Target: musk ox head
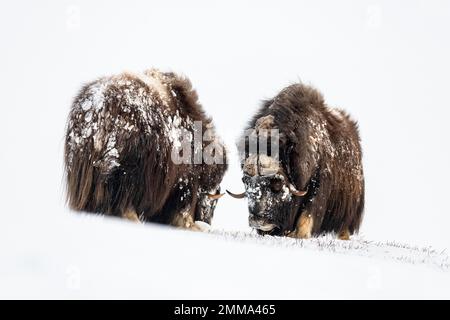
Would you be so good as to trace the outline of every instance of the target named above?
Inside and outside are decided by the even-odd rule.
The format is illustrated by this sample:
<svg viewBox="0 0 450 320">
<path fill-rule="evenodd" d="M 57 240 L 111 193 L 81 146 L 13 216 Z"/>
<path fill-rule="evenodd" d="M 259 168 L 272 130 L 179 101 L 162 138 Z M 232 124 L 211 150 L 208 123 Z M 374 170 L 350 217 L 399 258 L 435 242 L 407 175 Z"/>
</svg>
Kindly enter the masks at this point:
<svg viewBox="0 0 450 320">
<path fill-rule="evenodd" d="M 220 198 L 225 194 L 220 194 L 220 187 L 218 187 L 213 190 L 205 193 L 202 189 L 199 189 L 198 196 L 198 200 L 196 208 L 195 219 L 196 221 L 200 221 L 208 224 L 212 224 L 211 223 L 218 200 Z"/>
<path fill-rule="evenodd" d="M 227 193 L 236 198 L 247 198 L 249 211 L 249 225 L 261 234 L 284 235 L 293 229 L 298 210 L 307 191 L 299 191 L 289 177 L 281 161 L 279 154 L 280 149 L 285 149 L 286 141 L 286 136 L 281 132 L 273 114 L 257 118 L 253 127 L 246 132 L 238 147 L 241 153 L 243 176 L 243 181 L 246 191 L 240 194 Z"/>
<path fill-rule="evenodd" d="M 306 195 L 307 191 L 300 191 L 291 183 L 279 162 L 276 158 L 260 154 L 262 155 L 251 155 L 245 159 L 243 166 L 244 175 L 242 180 L 246 191 L 240 194 L 235 194 L 227 191 L 232 197 L 239 198 L 247 198 L 249 211 L 249 225 L 261 234 L 283 235 L 291 229 L 294 222 L 295 216 L 303 197 Z"/>
</svg>

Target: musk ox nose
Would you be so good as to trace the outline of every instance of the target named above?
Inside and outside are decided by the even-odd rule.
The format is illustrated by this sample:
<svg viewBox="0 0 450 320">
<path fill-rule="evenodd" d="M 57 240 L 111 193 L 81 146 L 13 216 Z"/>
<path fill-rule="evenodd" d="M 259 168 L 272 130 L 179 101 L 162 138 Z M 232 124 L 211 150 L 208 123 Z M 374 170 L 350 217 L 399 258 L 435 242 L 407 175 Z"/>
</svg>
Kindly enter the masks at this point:
<svg viewBox="0 0 450 320">
<path fill-rule="evenodd" d="M 250 214 L 249 217 L 249 223 L 250 227 L 263 231 L 270 231 L 277 227 L 274 223 L 272 223 L 268 220 L 267 216 Z"/>
<path fill-rule="evenodd" d="M 256 226 L 264 223 L 264 218 L 262 216 L 258 216 L 254 214 L 250 213 L 248 218 L 249 224 L 250 226 L 254 227 Z"/>
<path fill-rule="evenodd" d="M 262 218 L 264 216 L 263 211 L 263 210 L 262 206 L 258 204 L 255 204 L 249 207 L 249 213 L 252 218 L 258 217 Z"/>
<path fill-rule="evenodd" d="M 251 213 L 250 211 L 249 216 L 249 222 L 251 223 L 255 223 L 262 224 L 266 223 L 269 219 L 268 215 L 261 213 Z"/>
</svg>

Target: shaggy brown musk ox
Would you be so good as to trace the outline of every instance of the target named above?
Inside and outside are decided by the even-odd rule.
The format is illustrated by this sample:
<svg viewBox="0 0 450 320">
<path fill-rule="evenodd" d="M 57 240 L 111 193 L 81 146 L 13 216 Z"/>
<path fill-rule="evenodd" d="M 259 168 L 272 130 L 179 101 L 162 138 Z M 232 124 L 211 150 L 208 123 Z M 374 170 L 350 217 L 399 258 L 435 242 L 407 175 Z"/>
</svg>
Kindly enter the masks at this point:
<svg viewBox="0 0 450 320">
<path fill-rule="evenodd" d="M 284 235 L 300 238 L 307 238 L 325 233 L 334 232 L 342 239 L 348 239 L 350 235 L 358 231 L 362 218 L 364 203 L 364 181 L 362 163 L 362 155 L 357 125 L 344 111 L 328 107 L 320 93 L 313 88 L 300 83 L 288 86 L 272 99 L 265 101 L 248 126 L 259 145 L 254 151 L 248 150 L 251 137 L 247 132 L 242 139 L 246 152 L 242 152 L 241 165 L 244 175 L 245 192 L 238 195 L 230 193 L 232 196 L 240 198 L 247 197 L 249 206 L 249 224 L 261 234 Z M 279 131 L 278 154 L 261 154 L 261 135 L 271 136 L 271 128 Z"/>
<path fill-rule="evenodd" d="M 125 73 L 114 76 L 101 78 L 84 86 L 74 100 L 69 117 L 65 145 L 65 165 L 67 176 L 67 194 L 69 206 L 75 210 L 129 218 L 129 219 L 160 223 L 197 229 L 195 221 L 210 223 L 219 194 L 219 185 L 226 170 L 225 161 L 217 164 L 206 164 L 202 161 L 177 164 L 172 160 L 172 153 L 184 143 L 194 146 L 193 136 L 199 131 L 193 122 L 201 121 L 200 138 L 203 132 L 208 131 L 209 141 L 200 140 L 200 152 L 213 141 L 218 147 L 223 146 L 215 135 L 211 120 L 206 116 L 188 79 L 172 73 L 163 73 L 153 69 L 142 73 Z M 225 158 L 224 149 L 216 147 L 215 151 Z"/>
</svg>

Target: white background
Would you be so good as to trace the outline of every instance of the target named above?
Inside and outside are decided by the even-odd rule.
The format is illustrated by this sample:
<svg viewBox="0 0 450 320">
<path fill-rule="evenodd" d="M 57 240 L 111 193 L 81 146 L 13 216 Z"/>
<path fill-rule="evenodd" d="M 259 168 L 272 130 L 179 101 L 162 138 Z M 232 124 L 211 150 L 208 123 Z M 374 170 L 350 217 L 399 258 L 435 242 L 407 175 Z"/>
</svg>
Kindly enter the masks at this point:
<svg viewBox="0 0 450 320">
<path fill-rule="evenodd" d="M 316 86 L 323 94 L 328 104 L 347 110 L 359 123 L 363 147 L 366 184 L 366 208 L 361 233 L 369 240 L 391 240 L 420 245 L 432 245 L 440 249 L 448 248 L 450 243 L 449 185 L 450 175 L 449 127 L 450 41 L 450 1 L 443 1 L 175 1 L 128 1 L 3 1 L 0 5 L 0 86 L 1 90 L 0 119 L 0 189 L 2 228 L 34 224 L 41 235 L 59 226 L 51 218 L 64 214 L 63 145 L 66 120 L 72 99 L 82 84 L 98 77 L 128 70 L 141 71 L 151 67 L 183 73 L 190 78 L 207 113 L 212 116 L 220 134 L 232 151 L 240 131 L 259 105 L 261 99 L 270 98 L 286 85 L 299 80 Z M 213 225 L 217 229 L 247 230 L 247 202 L 225 197 L 219 202 Z M 237 159 L 233 157 L 222 187 L 238 192 L 243 191 Z M 14 250 L 13 241 L 7 245 Z"/>
</svg>

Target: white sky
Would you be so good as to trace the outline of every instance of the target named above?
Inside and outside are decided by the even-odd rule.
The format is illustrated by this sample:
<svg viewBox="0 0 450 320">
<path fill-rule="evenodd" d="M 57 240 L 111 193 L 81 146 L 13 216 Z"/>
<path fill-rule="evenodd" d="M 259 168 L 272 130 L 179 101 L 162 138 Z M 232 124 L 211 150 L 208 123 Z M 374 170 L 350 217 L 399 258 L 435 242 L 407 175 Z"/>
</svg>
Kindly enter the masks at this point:
<svg viewBox="0 0 450 320">
<path fill-rule="evenodd" d="M 191 79 L 207 112 L 212 115 L 220 133 L 231 148 L 240 131 L 256 109 L 260 100 L 272 96 L 285 86 L 298 79 L 316 86 L 324 95 L 329 105 L 344 108 L 359 122 L 363 144 L 367 202 L 362 232 L 368 239 L 393 240 L 446 247 L 450 244 L 448 197 L 450 174 L 449 127 L 447 123 L 449 114 L 450 1 L 325 1 L 221 1 L 29 1 L 1 2 L 0 7 L 0 84 L 2 94 L 0 136 L 0 196 L 3 207 L 0 214 L 26 222 L 30 215 L 59 215 L 64 209 L 62 155 L 65 123 L 71 101 L 82 83 L 100 76 L 128 70 L 140 71 L 152 67 L 184 73 Z M 245 229 L 247 222 L 247 203 L 227 197 L 219 202 L 214 223 L 216 228 Z M 239 192 L 243 189 L 237 163 L 235 158 L 221 187 Z"/>
</svg>

